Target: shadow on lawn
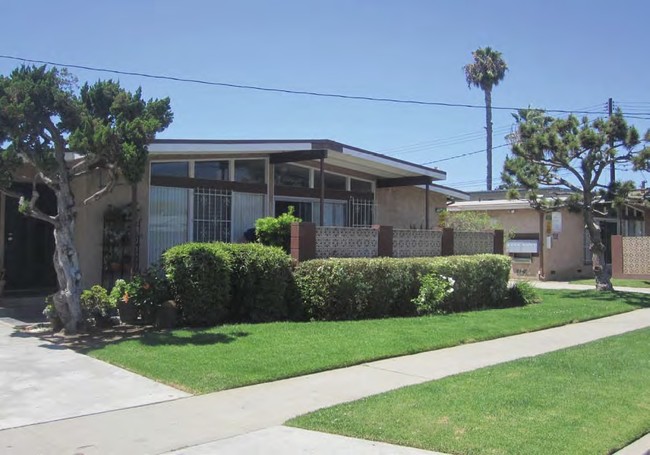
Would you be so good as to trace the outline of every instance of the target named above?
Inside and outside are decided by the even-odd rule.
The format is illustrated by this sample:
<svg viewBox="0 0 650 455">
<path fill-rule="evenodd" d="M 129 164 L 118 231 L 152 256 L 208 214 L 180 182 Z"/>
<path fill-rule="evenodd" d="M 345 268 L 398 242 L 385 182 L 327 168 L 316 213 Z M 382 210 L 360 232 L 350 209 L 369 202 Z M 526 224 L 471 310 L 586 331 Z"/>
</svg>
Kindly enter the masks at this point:
<svg viewBox="0 0 650 455">
<path fill-rule="evenodd" d="M 615 292 L 601 292 L 589 290 L 582 291 L 570 290 L 560 291 L 561 298 L 572 299 L 580 299 L 604 302 L 611 302 L 618 301 L 633 306 L 644 308 L 650 308 L 650 294 L 614 291 Z"/>
<path fill-rule="evenodd" d="M 139 339 L 140 343 L 148 346 L 171 345 L 181 346 L 186 345 L 200 345 L 223 344 L 231 343 L 239 338 L 248 336 L 248 332 L 219 333 L 215 333 L 204 331 L 193 331 L 188 335 L 178 335 L 171 331 L 167 332 L 149 332 Z"/>
</svg>

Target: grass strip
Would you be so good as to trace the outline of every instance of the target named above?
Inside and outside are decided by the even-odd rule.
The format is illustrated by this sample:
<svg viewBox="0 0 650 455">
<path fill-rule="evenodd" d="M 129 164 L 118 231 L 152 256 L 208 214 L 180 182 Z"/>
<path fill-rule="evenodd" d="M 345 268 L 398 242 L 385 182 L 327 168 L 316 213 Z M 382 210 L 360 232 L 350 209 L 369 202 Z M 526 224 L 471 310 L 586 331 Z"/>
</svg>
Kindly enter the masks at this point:
<svg viewBox="0 0 650 455">
<path fill-rule="evenodd" d="M 293 426 L 454 454 L 608 454 L 622 448 L 650 431 L 650 357 L 647 352 L 650 341 L 650 328 L 576 347 L 450 377 L 318 411 L 292 420 L 288 424 Z"/>
<path fill-rule="evenodd" d="M 250 324 L 230 325 L 202 330 L 178 330 L 148 333 L 139 338 L 103 344 L 86 350 L 89 355 L 192 393 L 205 393 L 353 365 L 373 360 L 409 354 L 537 330 L 611 315 L 650 305 L 650 295 L 626 293 L 599 293 L 595 291 L 540 291 L 544 303 L 524 307 L 412 318 L 397 318 L 359 321 Z"/>
</svg>

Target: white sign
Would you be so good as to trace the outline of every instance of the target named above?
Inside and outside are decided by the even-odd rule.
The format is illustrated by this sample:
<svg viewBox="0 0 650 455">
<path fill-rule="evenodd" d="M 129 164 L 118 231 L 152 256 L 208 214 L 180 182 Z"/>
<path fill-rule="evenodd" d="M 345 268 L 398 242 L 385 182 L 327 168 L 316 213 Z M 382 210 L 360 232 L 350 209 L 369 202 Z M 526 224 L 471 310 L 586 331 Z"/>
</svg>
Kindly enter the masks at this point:
<svg viewBox="0 0 650 455">
<path fill-rule="evenodd" d="M 553 212 L 552 215 L 552 233 L 560 233 L 562 230 L 562 217 L 561 212 Z"/>
</svg>

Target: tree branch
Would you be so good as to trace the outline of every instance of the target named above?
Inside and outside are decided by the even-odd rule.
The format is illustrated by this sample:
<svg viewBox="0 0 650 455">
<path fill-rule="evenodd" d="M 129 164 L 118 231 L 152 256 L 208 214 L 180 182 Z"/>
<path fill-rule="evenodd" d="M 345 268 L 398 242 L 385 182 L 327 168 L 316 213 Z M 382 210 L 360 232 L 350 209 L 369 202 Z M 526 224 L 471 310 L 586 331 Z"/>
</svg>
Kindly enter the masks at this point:
<svg viewBox="0 0 650 455">
<path fill-rule="evenodd" d="M 106 185 L 105 185 L 99 190 L 89 197 L 84 200 L 84 206 L 91 202 L 98 200 L 106 194 L 110 193 L 113 189 L 115 185 L 117 180 L 117 176 L 115 170 L 115 166 L 112 165 L 107 168 L 108 174 L 109 179 Z"/>
<path fill-rule="evenodd" d="M 55 226 L 57 225 L 58 217 L 48 215 L 36 207 L 36 204 L 40 196 L 36 188 L 36 179 L 32 183 L 32 196 L 28 204 L 26 204 L 26 199 L 24 195 L 4 188 L 0 188 L 0 192 L 1 192 L 10 197 L 19 199 L 19 207 L 23 208 L 22 213 L 27 216 L 44 221 Z"/>
</svg>

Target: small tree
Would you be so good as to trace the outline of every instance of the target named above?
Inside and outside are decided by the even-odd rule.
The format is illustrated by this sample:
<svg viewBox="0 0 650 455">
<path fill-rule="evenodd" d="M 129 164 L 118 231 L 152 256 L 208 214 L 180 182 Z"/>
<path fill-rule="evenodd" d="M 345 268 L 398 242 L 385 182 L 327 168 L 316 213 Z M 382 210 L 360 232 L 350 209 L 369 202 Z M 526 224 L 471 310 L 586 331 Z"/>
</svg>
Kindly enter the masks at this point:
<svg viewBox="0 0 650 455">
<path fill-rule="evenodd" d="M 528 190 L 528 197 L 533 207 L 542 210 L 555 210 L 565 207 L 582 213 L 586 229 L 589 234 L 593 268 L 597 290 L 612 290 L 611 277 L 605 265 L 604 252 L 605 248 L 599 224 L 594 221 L 594 215 L 602 214 L 598 207 L 605 203 L 617 203 L 624 200 L 633 186 L 632 182 L 615 183 L 605 185 L 600 183 L 603 172 L 613 164 L 630 163 L 637 169 L 647 168 L 650 160 L 650 148 L 637 149 L 640 143 L 639 134 L 634 127 L 628 126 L 620 110 L 609 118 L 590 121 L 586 117 L 581 120 L 572 115 L 565 119 L 550 117 L 540 110 L 521 110 L 515 117 L 517 128 L 512 138 L 512 157 L 507 157 L 504 166 L 503 179 L 508 187 L 520 186 Z M 564 196 L 557 195 L 539 199 L 536 191 L 540 186 L 557 186 L 569 190 L 569 194 Z M 650 139 L 650 131 L 646 136 L 646 141 Z"/>
<path fill-rule="evenodd" d="M 55 242 L 54 265 L 58 281 L 58 291 L 54 297 L 54 304 L 67 332 L 75 332 L 82 320 L 80 303 L 81 285 L 81 273 L 74 239 L 78 197 L 85 204 L 98 200 L 113 189 L 120 175 L 133 184 L 142 178 L 147 157 L 147 146 L 154 138 L 156 133 L 165 129 L 173 120 L 168 99 L 144 101 L 139 88 L 134 94 L 126 91 L 115 81 L 99 81 L 92 85 L 86 84 L 78 91 L 74 80 L 66 71 L 54 68 L 22 66 L 11 73 L 9 77 L 0 76 L 0 191 L 11 197 L 20 197 L 19 207 L 22 213 L 53 225 Z M 32 192 L 30 199 L 11 191 L 11 185 L 18 168 L 25 165 L 34 169 Z M 104 185 L 95 193 L 87 195 L 74 194 L 72 181 L 82 176 L 98 175 L 100 171 L 105 176 Z M 37 208 L 37 183 L 43 183 L 53 190 L 57 203 L 57 214 L 51 217 Z"/>
</svg>

